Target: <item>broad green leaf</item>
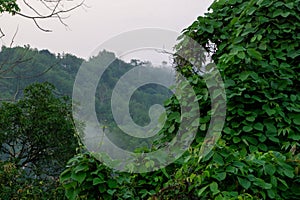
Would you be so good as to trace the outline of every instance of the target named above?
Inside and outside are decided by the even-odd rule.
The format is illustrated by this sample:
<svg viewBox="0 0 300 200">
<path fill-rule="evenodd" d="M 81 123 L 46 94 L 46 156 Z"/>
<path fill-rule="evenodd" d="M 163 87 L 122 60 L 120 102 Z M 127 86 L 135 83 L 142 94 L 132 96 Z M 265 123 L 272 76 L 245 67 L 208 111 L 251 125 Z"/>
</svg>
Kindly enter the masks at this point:
<svg viewBox="0 0 300 200">
<path fill-rule="evenodd" d="M 258 186 L 262 188 L 263 189 L 271 189 L 272 187 L 272 185 L 268 183 L 266 183 L 263 179 L 259 178 L 255 178 L 257 179 L 253 182 L 253 184 Z"/>
<path fill-rule="evenodd" d="M 277 196 L 276 195 L 273 189 L 268 189 L 270 190 L 267 190 L 268 197 L 272 199 L 273 199 Z"/>
<path fill-rule="evenodd" d="M 210 190 L 212 191 L 214 195 L 219 193 L 220 192 L 218 188 L 218 184 L 216 182 L 212 182 L 209 186 L 210 186 Z"/>
<path fill-rule="evenodd" d="M 224 161 L 222 157 L 222 156 L 217 153 L 215 153 L 213 157 L 213 160 L 214 162 L 219 164 L 220 165 L 224 165 Z"/>
<path fill-rule="evenodd" d="M 71 189 L 65 191 L 67 192 L 65 193 L 68 199 L 72 200 L 76 200 L 77 198 L 78 193 L 79 195 L 79 188 L 75 189 Z"/>
<path fill-rule="evenodd" d="M 265 125 L 267 129 L 268 132 L 271 133 L 277 133 L 277 129 L 276 126 L 275 126 L 271 123 L 265 123 Z"/>
<path fill-rule="evenodd" d="M 299 117 L 293 119 L 294 124 L 298 125 L 299 127 L 300 125 L 300 115 L 296 115 Z"/>
<path fill-rule="evenodd" d="M 70 179 L 71 178 L 71 174 L 72 174 L 70 170 L 71 169 L 67 169 L 61 173 L 60 177 L 60 181 L 63 182 Z"/>
<path fill-rule="evenodd" d="M 85 172 L 81 172 L 77 173 L 73 172 L 71 176 L 72 179 L 80 183 L 81 184 L 85 179 L 87 175 Z"/>
<path fill-rule="evenodd" d="M 115 190 L 108 189 L 107 192 L 109 195 L 113 196 L 113 194 L 118 190 L 114 189 Z"/>
<path fill-rule="evenodd" d="M 117 188 L 117 181 L 113 179 L 109 179 L 107 182 L 109 188 Z"/>
<path fill-rule="evenodd" d="M 276 167 L 275 166 L 271 164 L 268 164 L 264 166 L 264 169 L 266 173 L 272 176 L 276 171 Z"/>
<path fill-rule="evenodd" d="M 246 71 L 239 74 L 239 76 L 240 80 L 244 81 L 249 77 L 250 73 Z"/>
<path fill-rule="evenodd" d="M 238 178 L 238 181 L 243 188 L 248 189 L 250 188 L 251 184 L 252 183 L 245 178 L 236 177 Z"/>
<path fill-rule="evenodd" d="M 255 123 L 253 127 L 255 129 L 261 131 L 263 131 L 264 125 L 262 123 L 258 122 L 259 123 Z"/>
<path fill-rule="evenodd" d="M 256 121 L 255 120 L 255 116 L 248 116 L 250 117 L 246 117 L 246 120 L 252 122 Z"/>
<path fill-rule="evenodd" d="M 198 197 L 201 197 L 202 193 L 208 188 L 208 186 L 204 186 L 206 187 L 202 187 L 200 190 L 199 189 L 197 193 Z"/>
<path fill-rule="evenodd" d="M 234 143 L 238 143 L 242 140 L 238 137 L 234 137 L 233 140 Z"/>
<path fill-rule="evenodd" d="M 243 129 L 244 132 L 250 132 L 254 129 L 250 126 L 244 126 Z"/>
<path fill-rule="evenodd" d="M 212 176 L 214 178 L 218 180 L 219 181 L 223 181 L 226 177 L 226 172 L 221 172 L 223 173 L 218 173 Z"/>
<path fill-rule="evenodd" d="M 250 49 L 247 49 L 247 53 L 252 57 L 258 60 L 262 60 L 262 56 L 261 53 L 252 48 L 248 48 Z"/>
<path fill-rule="evenodd" d="M 99 178 L 94 178 L 93 181 L 93 185 L 96 185 L 104 183 L 105 181 Z"/>
</svg>

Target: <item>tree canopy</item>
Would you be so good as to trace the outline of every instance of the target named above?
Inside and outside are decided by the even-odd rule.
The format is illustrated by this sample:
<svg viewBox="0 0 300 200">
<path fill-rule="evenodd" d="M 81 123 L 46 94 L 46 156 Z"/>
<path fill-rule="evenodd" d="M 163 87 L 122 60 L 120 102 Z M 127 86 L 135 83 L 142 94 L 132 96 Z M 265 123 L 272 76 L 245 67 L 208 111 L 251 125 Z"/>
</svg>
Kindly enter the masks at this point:
<svg viewBox="0 0 300 200">
<path fill-rule="evenodd" d="M 40 181 L 46 182 L 40 185 L 42 192 L 51 192 L 52 187 L 48 186 L 52 184 L 57 184 L 56 180 L 64 168 L 68 160 L 76 154 L 76 151 L 79 146 L 79 142 L 73 125 L 73 121 L 71 113 L 71 105 L 67 98 L 60 98 L 54 95 L 54 86 L 46 82 L 42 84 L 34 84 L 27 87 L 24 91 L 24 97 L 16 102 L 4 102 L 0 107 L 0 159 L 0 175 L 1 179 L 0 184 L 1 197 L 5 199 L 21 198 L 24 193 L 17 190 L 24 190 L 25 196 L 28 191 L 25 190 L 26 185 L 34 185 Z M 27 197 L 30 198 L 29 192 Z"/>
</svg>

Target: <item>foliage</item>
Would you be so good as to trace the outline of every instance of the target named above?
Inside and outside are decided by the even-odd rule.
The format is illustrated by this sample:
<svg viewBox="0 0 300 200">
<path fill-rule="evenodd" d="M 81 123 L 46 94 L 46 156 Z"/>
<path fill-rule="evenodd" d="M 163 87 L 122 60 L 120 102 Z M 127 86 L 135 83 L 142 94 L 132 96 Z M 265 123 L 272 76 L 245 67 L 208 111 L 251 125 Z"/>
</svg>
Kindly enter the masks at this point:
<svg viewBox="0 0 300 200">
<path fill-rule="evenodd" d="M 78 196 L 79 199 L 110 199 L 117 198 L 120 194 L 123 196 L 132 196 L 131 192 L 126 184 L 130 183 L 130 177 L 125 175 L 120 176 L 116 174 L 111 170 L 105 166 L 100 164 L 92 157 L 87 153 L 77 155 L 68 162 L 68 169 L 64 171 L 61 175 L 60 180 L 64 183 L 64 187 L 66 191 L 66 196 L 70 199 L 74 199 Z"/>
<path fill-rule="evenodd" d="M 113 89 L 120 77 L 133 68 L 143 66 L 143 62 L 139 61 L 134 65 L 123 61 L 119 59 L 112 53 L 104 50 L 97 55 L 86 61 L 70 54 L 60 54 L 56 55 L 46 50 L 42 50 L 32 49 L 28 46 L 24 47 L 20 47 L 10 48 L 2 47 L 0 54 L 0 99 L 9 100 L 16 98 L 20 98 L 22 95 L 23 88 L 35 82 L 50 82 L 56 87 L 59 93 L 70 96 L 72 95 L 74 81 L 78 70 L 81 65 L 90 65 L 100 67 L 106 67 L 107 60 L 115 60 L 107 68 L 100 80 L 98 85 L 95 97 L 96 98 L 95 107 L 98 118 L 101 124 L 106 124 L 110 129 L 114 129 L 109 137 L 121 146 L 121 148 L 126 148 L 129 146 L 127 142 L 130 141 L 135 144 L 141 143 L 132 137 L 127 137 L 124 133 L 121 138 L 122 131 L 115 125 L 111 110 L 111 97 Z M 163 104 L 163 101 L 170 96 L 169 90 L 161 86 L 153 84 L 149 84 L 140 88 L 135 92 L 130 101 L 130 113 L 137 124 L 142 125 L 148 124 L 150 120 L 148 114 L 148 108 L 154 104 Z M 151 66 L 147 68 L 153 69 L 152 76 L 166 77 L 170 77 L 170 70 L 166 68 L 152 68 Z M 121 96 L 117 101 L 122 103 L 125 102 Z M 91 73 L 91 78 L 96 75 Z M 124 124 L 126 124 L 126 118 L 124 118 Z"/>
<path fill-rule="evenodd" d="M 0 0 L 0 13 L 7 12 L 13 15 L 17 12 L 21 10 L 20 9 L 17 3 L 16 4 L 16 0 Z"/>
<path fill-rule="evenodd" d="M 71 96 L 72 88 L 77 71 L 84 60 L 69 54 L 53 54 L 47 50 L 42 50 L 32 49 L 28 46 L 22 47 L 9 48 L 3 47 L 0 53 L 0 89 L 1 99 L 12 99 L 16 95 L 15 101 L 2 102 L 1 112 L 0 139 L 2 143 L 7 143 L 9 139 L 16 142 L 20 143 L 17 138 L 25 139 L 31 142 L 38 147 L 34 152 L 41 152 L 40 159 L 36 161 L 38 166 L 35 171 L 42 175 L 37 179 L 32 179 L 32 170 L 30 177 L 27 170 L 21 168 L 26 165 L 26 161 L 20 158 L 19 149 L 17 148 L 13 156 L 7 156 L 7 151 L 8 146 L 3 146 L 0 152 L 1 158 L 1 188 L 0 195 L 2 199 L 18 198 L 16 199 L 27 198 L 32 199 L 36 198 L 34 195 L 48 199 L 55 198 L 62 199 L 61 194 L 62 190 L 60 186 L 57 182 L 57 174 L 61 172 L 66 163 L 67 157 L 73 155 L 61 153 L 52 154 L 49 150 L 45 152 L 41 149 L 48 146 L 44 144 L 55 145 L 65 141 L 64 146 L 71 148 L 72 142 L 66 143 L 70 140 L 77 141 L 73 136 L 74 132 L 71 122 L 69 99 L 58 98 L 58 95 L 62 94 Z M 134 147 L 138 144 L 143 145 L 129 137 L 124 139 L 117 136 L 121 133 L 121 131 L 114 126 L 110 109 L 110 97 L 114 86 L 122 75 L 134 67 L 137 67 L 117 59 L 113 53 L 105 51 L 87 61 L 88 64 L 100 66 L 107 59 L 116 59 L 108 68 L 98 86 L 96 97 L 96 110 L 99 120 L 108 124 L 116 135 L 115 139 L 126 148 L 129 140 Z M 131 100 L 131 111 L 135 121 L 139 124 L 143 124 L 147 123 L 149 116 L 145 110 L 154 103 L 162 103 L 167 98 L 168 90 L 159 87 L 155 85 L 147 85 L 138 89 L 134 94 Z M 62 129 L 66 128 L 66 134 L 71 137 L 68 140 L 56 138 L 49 140 L 43 136 L 52 137 L 59 133 L 58 126 Z M 56 165 L 54 155 L 65 156 L 60 165 Z M 169 76 L 170 71 L 163 69 L 159 70 L 160 76 Z M 9 173 L 3 170 L 5 166 L 11 166 L 15 166 L 13 171 Z M 44 82 L 47 81 L 56 86 L 56 90 L 49 84 L 37 84 L 37 82 Z M 137 196 L 145 196 L 148 191 L 144 191 L 146 194 L 135 191 Z M 54 163 L 50 162 L 47 168 L 43 168 L 51 159 Z M 4 129 L 10 133 L 9 135 L 4 135 Z M 36 137 L 26 139 L 28 135 Z M 122 194 L 121 192 L 113 194 L 114 196 Z M 129 192 L 131 186 L 129 185 L 126 187 Z M 86 190 L 82 187 L 81 195 Z M 22 156 L 30 156 L 26 152 Z M 91 172 L 98 167 L 93 166 Z M 84 162 L 84 158 L 77 162 Z M 97 192 L 90 192 L 91 196 Z M 51 179 L 54 174 L 56 179 Z M 90 161 L 96 165 L 96 161 Z M 58 148 L 53 150 L 57 152 Z M 59 166 L 59 170 L 55 169 Z M 18 129 L 20 125 L 22 128 Z M 86 184 L 91 183 L 87 181 Z M 156 193 L 152 191 L 151 194 Z"/>
<path fill-rule="evenodd" d="M 210 121 L 211 114 L 210 101 L 212 97 L 208 91 L 207 79 L 201 78 L 197 71 L 189 61 L 176 57 L 176 70 L 188 79 L 196 92 L 201 110 L 200 124 L 197 137 L 189 151 L 175 164 L 168 168 L 156 171 L 154 177 L 152 173 L 141 175 L 131 174 L 131 183 L 144 182 L 158 178 L 155 189 L 149 188 L 147 184 L 135 190 L 147 191 L 144 197 L 136 197 L 134 192 L 130 198 L 177 199 L 299 199 L 300 178 L 299 174 L 300 160 L 299 142 L 300 122 L 300 86 L 299 82 L 300 66 L 299 59 L 300 55 L 299 44 L 300 19 L 298 14 L 300 10 L 300 0 L 289 0 L 281 1 L 261 0 L 257 1 L 253 0 L 244 1 L 240 0 L 220 0 L 214 2 L 204 17 L 200 17 L 190 26 L 183 33 L 195 40 L 205 48 L 211 55 L 225 82 L 227 101 L 227 115 L 221 139 L 209 154 L 199 160 L 201 146 L 209 145 L 209 141 L 203 141 Z M 169 111 L 168 119 L 162 132 L 163 142 L 173 135 L 180 116 L 171 113 L 180 113 L 177 98 L 173 97 L 164 104 Z M 196 55 L 189 43 L 184 40 L 177 46 L 177 50 L 185 53 L 192 58 Z M 69 177 L 63 180 L 74 182 L 72 190 L 81 190 L 80 182 Z M 85 182 L 84 186 L 86 195 L 95 190 L 88 188 L 93 185 Z M 76 166 L 72 166 L 67 173 L 75 173 Z M 87 174 L 97 173 L 97 169 L 91 169 Z M 166 174 L 170 180 L 159 179 Z M 117 191 L 128 184 L 118 185 Z M 101 197 L 100 188 L 96 193 Z M 99 168 L 103 169 L 101 163 L 98 163 Z M 74 195 L 71 199 L 77 199 Z M 215 97 L 220 94 L 214 93 Z"/>
<path fill-rule="evenodd" d="M 191 183 L 191 187 L 181 192 L 192 193 L 204 199 L 240 198 L 253 199 L 299 199 L 299 177 L 298 173 L 299 161 L 299 135 L 300 127 L 298 122 L 300 118 L 299 74 L 300 64 L 297 59 L 300 55 L 298 42 L 300 25 L 298 13 L 299 9 L 299 1 L 279 1 L 275 2 L 266 0 L 256 1 L 244 1 L 232 0 L 230 1 L 216 1 L 211 6 L 211 12 L 197 19 L 191 26 L 184 30 L 184 34 L 192 38 L 202 45 L 212 56 L 219 70 L 222 74 L 225 82 L 227 101 L 227 115 L 222 137 L 213 151 L 198 163 L 197 157 L 190 160 L 177 172 L 180 179 L 188 179 Z M 210 102 L 206 101 L 199 103 L 204 110 L 200 120 L 201 124 L 199 132 L 200 137 L 206 132 L 208 124 L 206 120 L 209 116 L 206 112 Z M 177 58 L 178 63 L 177 70 L 186 76 L 198 80 L 189 63 L 184 63 L 181 59 Z M 205 142 L 194 146 L 194 155 L 199 155 L 199 145 L 206 145 L 206 140 Z M 178 48 L 188 49 L 188 44 L 182 42 Z M 203 88 L 203 83 L 195 84 L 195 88 Z M 202 97 L 205 101 L 205 95 L 199 93 Z"/>
<path fill-rule="evenodd" d="M 17 167 L 14 163 L 7 161 L 3 161 L 5 162 L 0 161 L 0 188 L 1 200 L 22 199 L 32 199 L 36 200 L 43 199 L 47 200 L 50 199 L 62 199 L 60 200 L 66 199 L 63 188 L 60 185 L 59 181 L 56 178 L 55 180 L 51 179 L 43 179 L 45 180 L 34 179 L 27 176 L 25 171 L 21 168 L 17 168 Z"/>
<path fill-rule="evenodd" d="M 67 169 L 61 174 L 60 179 L 66 191 L 66 196 L 70 199 L 120 199 L 144 199 L 150 196 L 157 194 L 163 186 L 163 182 L 167 181 L 169 177 L 165 170 L 165 174 L 161 174 L 160 172 L 153 172 L 150 174 L 133 174 L 116 172 L 96 160 L 94 156 L 86 152 L 77 155 L 68 161 Z"/>
<path fill-rule="evenodd" d="M 34 84 L 28 87 L 24 91 L 24 97 L 16 102 L 7 102 L 2 104 L 0 108 L 0 140 L 1 144 L 0 149 L 1 167 L 0 171 L 1 177 L 1 195 L 5 199 L 10 199 L 17 195 L 30 197 L 31 196 L 41 195 L 46 192 L 50 192 L 58 185 L 58 176 L 64 168 L 68 160 L 76 154 L 76 150 L 79 146 L 72 119 L 70 103 L 66 97 L 60 98 L 54 95 L 54 86 L 48 83 L 43 84 Z"/>
</svg>

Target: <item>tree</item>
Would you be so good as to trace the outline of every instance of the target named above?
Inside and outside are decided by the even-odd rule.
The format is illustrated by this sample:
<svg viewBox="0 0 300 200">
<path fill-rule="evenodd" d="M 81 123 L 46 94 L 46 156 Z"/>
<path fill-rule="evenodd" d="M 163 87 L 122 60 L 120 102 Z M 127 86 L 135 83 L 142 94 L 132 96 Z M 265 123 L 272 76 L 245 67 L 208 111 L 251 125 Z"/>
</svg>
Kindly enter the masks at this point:
<svg viewBox="0 0 300 200">
<path fill-rule="evenodd" d="M 73 124 L 70 104 L 66 98 L 59 98 L 54 95 L 54 87 L 47 82 L 42 84 L 33 84 L 25 89 L 23 98 L 16 102 L 3 103 L 0 108 L 1 115 L 0 118 L 0 156 L 2 161 L 13 163 L 17 169 L 24 169 L 30 177 L 34 176 L 39 178 L 52 177 L 57 177 L 64 167 L 67 161 L 75 154 L 79 144 Z"/>
<path fill-rule="evenodd" d="M 190 82 L 196 92 L 201 110 L 200 124 L 196 138 L 190 150 L 179 160 L 165 169 L 156 172 L 155 177 L 152 173 L 139 175 L 133 174 L 130 180 L 135 189 L 129 196 L 123 197 L 122 189 L 126 184 L 120 186 L 116 185 L 111 196 L 118 195 L 125 199 L 140 198 L 143 190 L 143 199 L 151 198 L 156 199 L 299 199 L 300 175 L 299 176 L 300 160 L 299 142 L 300 138 L 300 84 L 299 79 L 300 69 L 299 30 L 300 32 L 299 0 L 272 1 L 264 0 L 257 1 L 253 0 L 244 1 L 240 0 L 220 0 L 214 2 L 210 7 L 210 11 L 203 16 L 198 17 L 196 21 L 184 30 L 184 34 L 201 44 L 211 55 L 225 83 L 227 102 L 227 113 L 222 136 L 217 142 L 212 151 L 201 158 L 201 147 L 208 145 L 210 141 L 203 140 L 211 119 L 211 109 L 210 100 L 223 94 L 215 92 L 213 96 L 209 96 L 208 87 L 204 79 L 188 60 L 183 60 L 179 56 L 175 58 L 177 72 L 185 76 Z M 74 183 L 72 188 L 65 184 L 66 191 L 75 190 L 88 194 L 90 190 L 99 194 L 103 193 L 97 184 L 103 183 L 95 177 L 92 185 L 89 178 L 78 180 L 70 178 L 67 174 L 76 173 L 77 166 L 81 166 L 80 161 L 75 165 L 74 159 L 62 177 L 63 182 L 67 180 Z M 162 135 L 167 137 L 173 134 L 170 128 L 177 124 L 175 119 L 170 117 L 172 113 L 179 112 L 178 100 L 173 96 L 165 105 L 170 114 L 162 131 Z M 177 47 L 178 51 L 195 60 L 204 60 L 197 57 L 197 50 L 190 47 L 189 41 L 183 40 Z M 87 170 L 83 173 L 94 175 L 98 169 L 103 169 L 99 167 L 93 171 Z M 150 183 L 151 187 L 144 185 L 142 183 Z M 107 194 L 113 189 L 106 189 Z M 168 176 L 168 180 L 161 178 Z"/>
</svg>

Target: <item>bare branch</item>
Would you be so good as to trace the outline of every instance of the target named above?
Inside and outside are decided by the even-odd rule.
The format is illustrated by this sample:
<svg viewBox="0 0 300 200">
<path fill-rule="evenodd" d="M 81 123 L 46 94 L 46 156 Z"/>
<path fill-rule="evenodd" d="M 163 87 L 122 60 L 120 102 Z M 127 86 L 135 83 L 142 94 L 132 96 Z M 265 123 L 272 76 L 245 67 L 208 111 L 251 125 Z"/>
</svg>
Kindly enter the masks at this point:
<svg viewBox="0 0 300 200">
<path fill-rule="evenodd" d="M 23 0 L 24 4 L 28 7 L 39 16 L 42 16 L 42 14 L 41 14 L 29 4 L 24 0 Z"/>
<path fill-rule="evenodd" d="M 54 14 L 55 13 L 57 8 L 59 5 L 61 1 L 62 0 L 59 0 L 56 4 L 54 8 L 53 9 L 52 14 Z"/>
<path fill-rule="evenodd" d="M 69 12 L 74 10 L 83 5 L 84 5 L 84 1 L 81 2 L 81 3 L 73 7 L 66 10 L 60 10 L 58 11 L 52 10 L 55 11 L 47 15 L 39 16 L 30 16 L 19 12 L 15 13 L 23 17 L 31 19 L 43 19 L 50 18 L 54 16 L 56 16 L 60 14 Z"/>
<path fill-rule="evenodd" d="M 12 71 L 13 71 L 14 68 L 18 65 L 28 61 L 32 59 L 33 58 L 26 58 L 26 56 L 28 52 L 29 51 L 23 51 L 25 52 L 21 54 L 23 55 L 20 55 L 17 59 L 12 62 L 9 62 L 9 57 L 5 58 L 7 59 L 3 61 L 0 65 L 0 75 L 4 75 Z M 8 66 L 7 69 L 3 69 L 3 70 L 1 69 L 5 67 L 3 66 Z M 0 76 L 0 78 L 5 78 L 5 76 Z"/>
<path fill-rule="evenodd" d="M 27 18 L 33 20 L 36 26 L 41 30 L 45 32 L 51 32 L 51 30 L 41 27 L 37 20 L 52 18 L 58 18 L 58 19 L 62 25 L 63 24 L 66 28 L 68 28 L 67 24 L 62 20 L 66 18 L 61 15 L 72 11 L 78 8 L 86 5 L 84 4 L 85 0 L 84 0 L 80 3 L 68 9 L 62 9 L 58 8 L 62 5 L 62 0 L 40 0 L 40 2 L 51 12 L 48 14 L 44 15 L 39 12 L 39 11 L 24 0 L 23 0 L 24 4 L 37 15 L 31 15 L 25 14 L 21 12 L 16 12 L 16 14 L 22 17 Z M 53 8 L 46 3 L 52 3 L 54 4 Z"/>
<path fill-rule="evenodd" d="M 14 34 L 10 44 L 10 49 L 12 47 L 14 40 L 18 32 L 19 28 L 19 26 L 17 26 L 17 28 Z"/>
<path fill-rule="evenodd" d="M 1 36 L 0 34 L 0 39 L 5 36 L 5 35 L 0 27 L 0 32 Z"/>
<path fill-rule="evenodd" d="M 37 22 L 35 18 L 32 18 L 37 27 L 41 30 L 45 32 L 53 32 L 51 30 L 42 28 Z"/>
</svg>

